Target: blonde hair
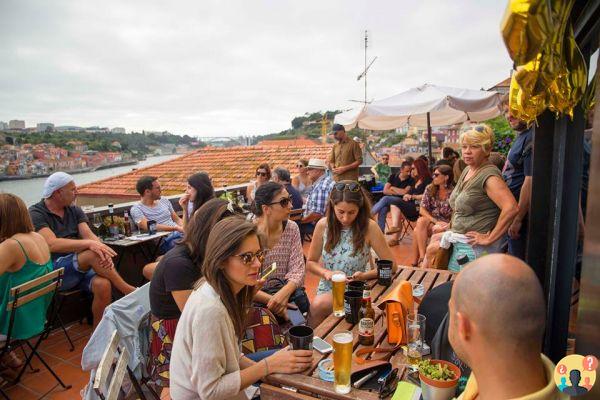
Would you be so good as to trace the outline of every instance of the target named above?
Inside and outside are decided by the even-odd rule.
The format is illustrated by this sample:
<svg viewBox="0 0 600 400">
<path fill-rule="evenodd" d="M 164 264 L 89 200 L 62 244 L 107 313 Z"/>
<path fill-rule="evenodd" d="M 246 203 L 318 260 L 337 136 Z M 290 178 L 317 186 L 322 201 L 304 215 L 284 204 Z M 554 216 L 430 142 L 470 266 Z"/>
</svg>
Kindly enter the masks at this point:
<svg viewBox="0 0 600 400">
<path fill-rule="evenodd" d="M 467 145 L 478 146 L 482 147 L 486 154 L 489 156 L 493 146 L 494 140 L 494 132 L 488 125 L 484 124 L 480 124 L 473 127 L 461 134 L 459 141 L 460 145 Z"/>
</svg>

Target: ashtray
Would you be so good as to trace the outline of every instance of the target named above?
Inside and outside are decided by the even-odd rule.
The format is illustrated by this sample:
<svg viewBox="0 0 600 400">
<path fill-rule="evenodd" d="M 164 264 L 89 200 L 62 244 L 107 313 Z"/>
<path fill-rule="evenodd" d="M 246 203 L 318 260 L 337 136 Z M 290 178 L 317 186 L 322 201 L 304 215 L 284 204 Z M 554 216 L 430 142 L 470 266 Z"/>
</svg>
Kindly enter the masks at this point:
<svg viewBox="0 0 600 400">
<path fill-rule="evenodd" d="M 318 365 L 319 375 L 320 379 L 321 379 L 328 382 L 333 382 L 334 380 L 333 360 L 331 359 L 325 359 L 321 361 L 320 361 Z"/>
</svg>

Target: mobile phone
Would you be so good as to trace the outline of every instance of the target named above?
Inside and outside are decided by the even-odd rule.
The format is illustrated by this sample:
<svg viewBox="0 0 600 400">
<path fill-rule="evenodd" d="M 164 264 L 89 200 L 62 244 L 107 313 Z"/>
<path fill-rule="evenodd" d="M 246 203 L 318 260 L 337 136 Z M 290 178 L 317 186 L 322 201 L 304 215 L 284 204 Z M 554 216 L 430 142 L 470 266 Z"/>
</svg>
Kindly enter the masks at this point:
<svg viewBox="0 0 600 400">
<path fill-rule="evenodd" d="M 287 314 L 293 326 L 302 325 L 306 323 L 306 321 L 303 315 L 300 310 L 296 309 L 287 309 Z"/>
<path fill-rule="evenodd" d="M 313 348 L 322 354 L 327 354 L 333 351 L 333 347 L 330 344 L 319 337 L 315 336 L 313 339 Z"/>
<path fill-rule="evenodd" d="M 270 274 L 274 272 L 277 268 L 276 262 L 273 262 L 269 268 L 265 271 L 262 272 L 260 279 L 263 280 L 267 278 Z"/>
</svg>

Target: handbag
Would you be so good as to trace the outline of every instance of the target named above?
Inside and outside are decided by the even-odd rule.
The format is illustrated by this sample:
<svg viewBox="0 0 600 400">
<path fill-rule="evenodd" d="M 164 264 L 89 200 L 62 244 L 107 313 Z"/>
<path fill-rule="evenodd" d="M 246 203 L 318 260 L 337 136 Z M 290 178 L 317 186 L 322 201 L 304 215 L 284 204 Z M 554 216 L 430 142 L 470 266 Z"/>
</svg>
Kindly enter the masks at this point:
<svg viewBox="0 0 600 400">
<path fill-rule="evenodd" d="M 449 248 L 445 249 L 441 247 L 438 248 L 433 259 L 431 266 L 435 269 L 439 269 L 448 270 L 449 261 L 453 250 L 453 245 L 451 244 Z"/>
<path fill-rule="evenodd" d="M 387 321 L 387 329 L 388 343 L 396 345 L 407 344 L 406 319 L 409 313 L 413 312 L 414 308 L 414 299 L 412 291 L 412 286 L 410 282 L 403 280 L 387 294 L 377 306 L 385 312 L 385 317 Z"/>
<path fill-rule="evenodd" d="M 310 303 L 304 287 L 299 287 L 291 294 L 288 301 L 295 304 L 302 313 L 307 313 L 310 307 Z M 261 290 L 268 294 L 273 295 L 285 286 L 286 282 L 281 279 L 277 278 L 270 278 Z"/>
<path fill-rule="evenodd" d="M 287 346 L 287 340 L 280 327 L 274 315 L 266 308 L 253 306 L 250 309 L 247 316 L 247 324 L 242 336 L 242 352 L 246 354 L 275 349 L 280 349 Z"/>
</svg>

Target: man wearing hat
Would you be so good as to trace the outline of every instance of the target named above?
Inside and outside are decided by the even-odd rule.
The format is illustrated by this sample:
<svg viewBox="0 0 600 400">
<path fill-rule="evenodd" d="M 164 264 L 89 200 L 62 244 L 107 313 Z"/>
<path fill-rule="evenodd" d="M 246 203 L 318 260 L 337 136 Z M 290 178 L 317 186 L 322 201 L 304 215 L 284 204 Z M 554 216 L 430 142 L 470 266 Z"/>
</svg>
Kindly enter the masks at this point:
<svg viewBox="0 0 600 400">
<path fill-rule="evenodd" d="M 334 181 L 347 180 L 358 180 L 359 172 L 359 167 L 362 162 L 362 150 L 360 146 L 356 141 L 349 138 L 343 125 L 338 124 L 334 124 L 332 130 L 332 134 L 337 143 L 335 143 L 329 155 L 329 166 L 333 173 Z"/>
<path fill-rule="evenodd" d="M 105 245 L 90 229 L 87 217 L 80 207 L 75 205 L 77 190 L 73 177 L 65 172 L 56 172 L 48 177 L 45 183 L 42 195 L 44 199 L 28 208 L 36 231 L 44 237 L 50 249 L 53 262 L 55 269 L 64 268 L 63 282 L 60 290 L 69 290 L 80 289 L 93 294 L 92 310 L 94 318 L 94 325 L 98 323 L 102 317 L 104 309 L 112 300 L 112 285 L 125 295 L 136 289 L 125 282 L 115 269 L 112 258 L 117 254 L 110 247 Z"/>
<path fill-rule="evenodd" d="M 325 215 L 327 204 L 327 200 L 335 182 L 331 178 L 326 172 L 326 166 L 324 161 L 320 159 L 310 159 L 306 169 L 309 177 L 313 183 L 313 187 L 307 199 L 305 212 L 299 226 L 302 239 L 304 239 L 305 234 L 312 234 L 316 223 L 320 219 Z"/>
</svg>

